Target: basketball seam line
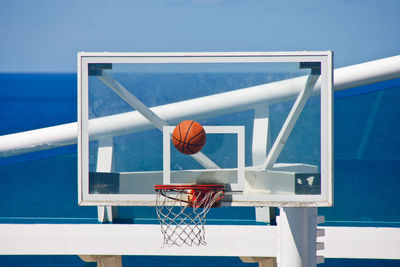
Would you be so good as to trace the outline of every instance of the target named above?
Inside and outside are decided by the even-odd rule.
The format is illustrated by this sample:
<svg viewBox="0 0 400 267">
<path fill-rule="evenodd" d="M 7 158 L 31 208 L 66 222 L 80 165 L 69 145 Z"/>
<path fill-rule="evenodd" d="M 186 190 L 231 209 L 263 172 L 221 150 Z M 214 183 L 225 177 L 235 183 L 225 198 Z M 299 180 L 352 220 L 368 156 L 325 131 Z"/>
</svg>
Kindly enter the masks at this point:
<svg viewBox="0 0 400 267">
<path fill-rule="evenodd" d="M 181 130 L 180 128 L 181 124 L 178 124 L 179 136 L 179 140 L 176 140 L 180 143 L 177 145 L 177 147 L 181 145 L 182 141 L 180 140 L 182 139 Z"/>
<path fill-rule="evenodd" d="M 176 146 L 179 146 L 181 143 L 186 145 L 195 146 L 200 146 L 205 144 L 206 143 L 197 144 L 193 144 L 181 141 L 182 140 L 179 140 L 174 136 L 171 137 L 180 143 Z"/>
<path fill-rule="evenodd" d="M 188 128 L 186 132 L 185 138 L 183 142 L 184 144 L 186 143 L 186 139 L 192 126 L 194 122 L 195 121 L 192 121 Z M 182 151 L 184 154 L 184 150 L 185 146 L 183 144 L 183 148 Z M 189 147 L 188 145 L 187 148 L 189 151 L 190 152 L 192 152 Z"/>
<path fill-rule="evenodd" d="M 202 131 L 198 133 L 189 140 L 188 143 L 190 143 L 193 139 L 197 137 L 204 132 L 204 128 Z"/>
</svg>

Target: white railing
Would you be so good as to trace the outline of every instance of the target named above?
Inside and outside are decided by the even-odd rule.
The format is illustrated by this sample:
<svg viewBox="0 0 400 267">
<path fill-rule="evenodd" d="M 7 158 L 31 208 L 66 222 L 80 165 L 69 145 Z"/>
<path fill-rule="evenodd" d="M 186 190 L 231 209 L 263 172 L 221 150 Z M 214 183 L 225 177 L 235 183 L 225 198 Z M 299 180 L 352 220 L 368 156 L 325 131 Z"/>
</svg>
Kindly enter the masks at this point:
<svg viewBox="0 0 400 267">
<path fill-rule="evenodd" d="M 258 105 L 267 105 L 294 99 L 300 89 L 305 87 L 307 76 L 241 89 L 226 93 L 213 95 L 156 107 L 151 110 L 163 120 L 173 124 L 185 118 L 200 119 L 211 115 L 216 116 L 243 110 L 253 109 Z M 12 134 L 0 136 L 0 157 L 5 157 L 42 150 L 50 149 L 77 143 L 77 123 L 69 123 L 61 125 Z M 337 91 L 396 78 L 400 78 L 400 55 L 383 59 L 337 69 L 334 72 L 334 90 Z M 155 127 L 137 111 L 98 118 L 91 120 L 91 129 L 90 134 L 92 138 L 100 138 L 104 136 L 116 136 L 129 133 L 138 132 L 153 128 Z M 314 90 L 321 89 L 319 83 L 317 83 Z"/>
<path fill-rule="evenodd" d="M 157 255 L 180 256 L 226 256 L 257 257 L 276 257 L 278 253 L 277 244 L 277 226 L 237 225 L 207 225 L 207 246 L 195 248 L 191 247 L 161 247 L 162 239 L 158 225 L 129 224 L 131 225 L 111 224 L 0 224 L 0 255 Z M 325 248 L 318 253 L 327 258 L 390 259 L 400 259 L 400 228 L 352 227 L 321 227 L 325 232 L 325 236 L 319 239 L 325 244 Z"/>
</svg>

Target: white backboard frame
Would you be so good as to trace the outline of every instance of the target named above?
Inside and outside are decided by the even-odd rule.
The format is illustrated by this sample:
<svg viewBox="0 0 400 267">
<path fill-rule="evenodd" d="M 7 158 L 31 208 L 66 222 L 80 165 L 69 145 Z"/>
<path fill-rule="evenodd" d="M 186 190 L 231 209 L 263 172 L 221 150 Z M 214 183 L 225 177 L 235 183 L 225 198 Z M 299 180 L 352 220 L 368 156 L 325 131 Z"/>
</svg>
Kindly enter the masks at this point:
<svg viewBox="0 0 400 267">
<path fill-rule="evenodd" d="M 333 110 L 332 86 L 333 82 L 333 53 L 330 51 L 304 52 L 257 52 L 191 53 L 132 53 L 84 52 L 78 53 L 78 184 L 78 200 L 80 205 L 154 205 L 155 195 L 151 194 L 134 195 L 130 194 L 89 194 L 88 176 L 89 172 L 89 151 L 88 147 L 89 141 L 88 114 L 88 64 L 94 63 L 197 63 L 272 62 L 321 62 L 321 73 L 316 87 L 320 88 L 321 98 L 321 195 L 270 195 L 248 194 L 233 194 L 230 200 L 232 206 L 299 206 L 303 207 L 320 206 L 331 206 L 333 202 Z"/>
</svg>

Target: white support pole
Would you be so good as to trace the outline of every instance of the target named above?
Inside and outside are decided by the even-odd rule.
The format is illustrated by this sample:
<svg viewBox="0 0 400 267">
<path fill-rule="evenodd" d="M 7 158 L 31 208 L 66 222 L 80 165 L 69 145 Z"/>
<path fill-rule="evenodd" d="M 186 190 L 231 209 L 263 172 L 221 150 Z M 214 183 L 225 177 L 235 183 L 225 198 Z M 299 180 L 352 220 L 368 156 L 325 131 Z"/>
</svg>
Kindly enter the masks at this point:
<svg viewBox="0 0 400 267">
<path fill-rule="evenodd" d="M 98 172 L 111 172 L 112 168 L 113 152 L 113 139 L 111 138 L 100 139 L 99 141 L 97 157 L 97 161 L 96 170 Z"/>
<path fill-rule="evenodd" d="M 309 267 L 316 266 L 317 262 L 316 250 L 317 250 L 316 240 L 317 236 L 317 208 L 280 208 L 280 215 L 278 219 L 278 246 L 277 261 L 279 267 Z"/>
<path fill-rule="evenodd" d="M 112 168 L 113 152 L 113 138 L 100 139 L 99 142 L 97 157 L 97 161 L 96 172 L 111 172 Z M 108 222 L 112 222 L 113 218 L 117 216 L 117 207 L 107 206 L 98 206 L 97 211 L 98 209 L 98 221 L 102 223 Z"/>
<path fill-rule="evenodd" d="M 252 165 L 255 166 L 263 165 L 266 159 L 267 151 L 267 147 L 269 135 L 269 106 L 262 105 L 254 109 L 253 135 L 252 140 Z M 270 223 L 274 216 L 273 208 L 269 207 L 255 207 L 256 221 Z"/>
<path fill-rule="evenodd" d="M 122 99 L 135 109 L 152 124 L 162 132 L 164 126 L 170 126 L 150 109 L 146 106 L 123 86 L 110 75 L 106 71 L 102 70 L 102 76 L 98 76 L 99 79 L 112 90 Z M 204 167 L 208 169 L 219 169 L 218 165 L 216 164 L 210 159 L 202 153 L 199 152 L 191 156 Z"/>
<path fill-rule="evenodd" d="M 267 147 L 269 135 L 269 106 L 260 106 L 255 109 L 253 128 L 252 149 L 252 165 L 254 166 L 261 165 L 265 162 L 267 153 Z"/>
<path fill-rule="evenodd" d="M 316 75 L 310 74 L 306 82 L 305 87 L 301 91 L 296 100 L 291 110 L 288 115 L 288 116 L 279 133 L 271 149 L 267 156 L 267 158 L 264 164 L 264 169 L 271 169 L 275 163 L 281 152 L 289 136 L 307 101 L 313 90 L 318 79 L 321 75 Z"/>
</svg>

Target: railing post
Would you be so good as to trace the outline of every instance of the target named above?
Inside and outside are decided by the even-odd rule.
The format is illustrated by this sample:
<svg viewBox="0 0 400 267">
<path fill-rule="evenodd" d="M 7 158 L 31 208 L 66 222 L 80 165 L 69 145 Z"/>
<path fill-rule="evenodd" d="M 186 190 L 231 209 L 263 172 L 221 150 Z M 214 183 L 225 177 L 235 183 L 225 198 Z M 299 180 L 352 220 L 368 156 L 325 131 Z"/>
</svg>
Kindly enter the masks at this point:
<svg viewBox="0 0 400 267">
<path fill-rule="evenodd" d="M 316 266 L 317 262 L 317 258 L 316 254 L 317 246 L 316 240 L 317 236 L 317 208 L 304 208 L 286 207 L 280 209 L 280 215 L 278 219 L 278 246 L 277 261 L 279 267 L 309 267 Z"/>
<path fill-rule="evenodd" d="M 113 138 L 109 137 L 111 138 L 107 138 L 99 140 L 99 143 L 97 159 L 97 172 L 111 172 L 112 168 L 113 160 Z M 118 215 L 118 208 L 110 206 L 98 206 L 98 221 L 102 223 L 109 222 L 111 223 Z"/>
</svg>

